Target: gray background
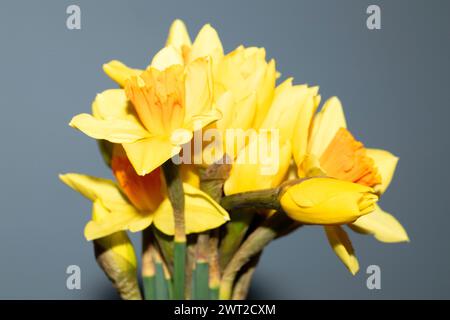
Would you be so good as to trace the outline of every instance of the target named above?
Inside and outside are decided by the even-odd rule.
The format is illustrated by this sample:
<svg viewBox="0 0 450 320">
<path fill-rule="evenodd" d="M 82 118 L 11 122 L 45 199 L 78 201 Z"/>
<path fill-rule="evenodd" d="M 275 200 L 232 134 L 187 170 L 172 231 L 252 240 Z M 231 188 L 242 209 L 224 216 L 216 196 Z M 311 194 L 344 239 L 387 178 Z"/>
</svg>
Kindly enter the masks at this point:
<svg viewBox="0 0 450 320">
<path fill-rule="evenodd" d="M 321 229 L 317 227 L 305 228 L 270 245 L 264 253 L 255 277 L 251 297 L 285 299 L 324 298 L 450 298 L 449 171 L 449 112 L 450 1 L 367 1 L 363 0 L 329 1 L 79 1 L 0 1 L 0 143 L 0 298 L 45 298 L 65 299 L 118 298 L 94 260 L 91 245 L 84 240 L 82 230 L 90 215 L 90 204 L 57 180 L 57 173 L 70 171 L 110 177 L 98 154 L 94 141 L 66 125 L 74 114 L 88 111 L 96 93 L 114 85 L 100 70 L 103 63 L 115 57 L 134 67 L 144 67 L 163 44 L 171 21 L 178 17 L 184 19 L 194 36 L 204 23 L 210 22 L 219 32 L 227 52 L 240 44 L 264 46 L 269 56 L 277 59 L 277 66 L 284 76 L 293 75 L 298 83 L 319 84 L 323 98 L 338 94 L 344 104 L 350 128 L 357 137 L 369 146 L 389 149 L 401 158 L 394 181 L 382 200 L 382 206 L 396 215 L 408 231 L 412 242 L 408 244 L 382 244 L 369 237 L 351 234 L 361 265 L 361 272 L 353 278 L 333 254 Z M 78 264 L 82 271 L 82 291 L 70 291 L 65 288 L 66 266 Z M 365 25 L 368 4 L 379 4 L 382 9 L 382 31 L 368 31 Z M 77 3 L 82 9 L 82 31 L 66 30 L 66 6 Z M 371 291 L 366 288 L 366 267 L 372 264 L 380 265 L 382 272 L 382 289 Z"/>
</svg>

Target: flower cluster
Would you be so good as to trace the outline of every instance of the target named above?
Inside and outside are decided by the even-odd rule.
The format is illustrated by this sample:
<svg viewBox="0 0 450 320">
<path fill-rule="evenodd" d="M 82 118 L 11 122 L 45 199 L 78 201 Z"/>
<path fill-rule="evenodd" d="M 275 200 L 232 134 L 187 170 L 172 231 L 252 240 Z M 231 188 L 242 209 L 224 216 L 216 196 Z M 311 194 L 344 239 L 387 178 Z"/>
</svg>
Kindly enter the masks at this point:
<svg viewBox="0 0 450 320">
<path fill-rule="evenodd" d="M 383 242 L 409 241 L 406 232 L 394 217 L 375 204 L 391 182 L 398 158 L 387 151 L 367 148 L 352 135 L 347 126 L 341 103 L 337 97 L 329 98 L 319 110 L 321 99 L 318 87 L 293 84 L 293 79 L 289 78 L 277 85 L 278 74 L 274 60 L 267 61 L 264 48 L 240 46 L 226 55 L 216 31 L 209 25 L 204 25 L 192 43 L 183 21 L 177 20 L 172 23 L 166 45 L 153 58 L 149 66 L 142 70 L 130 68 L 118 61 L 111 61 L 103 66 L 105 73 L 118 84 L 118 88 L 107 90 L 97 95 L 92 105 L 92 114 L 79 114 L 71 120 L 70 125 L 98 141 L 100 151 L 115 177 L 114 181 L 70 172 L 59 176 L 63 182 L 92 201 L 92 217 L 85 227 L 85 238 L 93 241 L 98 262 L 124 299 L 142 299 L 138 283 L 136 254 L 126 232 L 143 232 L 142 274 L 145 299 L 240 299 L 245 298 L 255 266 L 264 247 L 272 240 L 307 225 L 322 225 L 333 250 L 353 275 L 358 271 L 359 266 L 345 226 L 358 233 L 369 234 Z"/>
</svg>

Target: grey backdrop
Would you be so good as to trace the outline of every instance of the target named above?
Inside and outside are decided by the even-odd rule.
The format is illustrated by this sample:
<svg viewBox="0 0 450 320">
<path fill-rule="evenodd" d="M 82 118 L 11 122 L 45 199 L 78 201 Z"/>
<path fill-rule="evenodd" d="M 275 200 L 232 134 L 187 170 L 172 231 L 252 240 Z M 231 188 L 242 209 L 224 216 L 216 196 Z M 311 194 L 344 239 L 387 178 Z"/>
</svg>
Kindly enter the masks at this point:
<svg viewBox="0 0 450 320">
<path fill-rule="evenodd" d="M 163 44 L 171 21 L 178 17 L 184 19 L 194 36 L 204 23 L 211 23 L 219 32 L 227 52 L 241 44 L 266 47 L 269 57 L 277 58 L 277 66 L 284 76 L 293 75 L 298 83 L 319 84 L 323 98 L 338 94 L 343 102 L 351 131 L 369 146 L 389 149 L 401 158 L 393 184 L 382 199 L 382 206 L 396 215 L 408 231 L 412 242 L 405 244 L 382 244 L 369 237 L 351 234 L 361 265 L 361 272 L 353 278 L 330 249 L 321 228 L 308 227 L 271 244 L 264 253 L 254 280 L 251 297 L 284 299 L 327 298 L 450 298 L 449 171 L 449 112 L 450 1 L 368 1 L 364 0 L 296 1 L 86 1 L 2 1 L 0 5 L 0 142 L 0 298 L 76 299 L 118 298 L 94 260 L 91 245 L 83 239 L 82 231 L 90 213 L 90 203 L 62 184 L 57 177 L 59 172 L 76 171 L 101 176 L 110 176 L 98 154 L 94 141 L 66 125 L 74 114 L 88 111 L 95 94 L 114 85 L 102 72 L 101 64 L 115 57 L 132 66 L 143 67 Z M 369 4 L 379 4 L 382 9 L 382 30 L 367 31 L 365 10 Z M 66 7 L 71 4 L 79 4 L 82 12 L 82 28 L 79 32 L 66 30 Z M 382 271 L 382 290 L 369 291 L 366 287 L 366 266 L 378 264 Z M 82 290 L 66 290 L 66 266 L 78 264 L 82 271 Z"/>
</svg>

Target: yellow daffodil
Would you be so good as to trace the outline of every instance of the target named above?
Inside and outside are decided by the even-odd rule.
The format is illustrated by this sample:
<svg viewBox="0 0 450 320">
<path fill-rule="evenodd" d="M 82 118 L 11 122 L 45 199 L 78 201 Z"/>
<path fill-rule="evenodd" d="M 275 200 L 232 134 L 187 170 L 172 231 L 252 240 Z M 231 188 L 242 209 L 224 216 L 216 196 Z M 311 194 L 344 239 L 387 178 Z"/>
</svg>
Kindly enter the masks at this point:
<svg viewBox="0 0 450 320">
<path fill-rule="evenodd" d="M 221 118 L 220 112 L 214 107 L 212 70 L 216 69 L 223 56 L 223 49 L 216 31 L 209 25 L 205 25 L 200 31 L 192 45 L 184 23 L 177 19 L 171 27 L 166 46 L 157 53 L 146 70 L 130 68 L 118 61 L 114 60 L 104 65 L 103 70 L 124 89 L 107 90 L 98 95 L 93 105 L 93 115 L 81 114 L 73 118 L 69 124 L 93 138 L 122 144 L 137 173 L 144 176 L 181 151 L 181 145 L 190 141 L 193 132 Z"/>
<path fill-rule="evenodd" d="M 207 59 L 200 58 L 185 67 L 178 65 L 171 65 L 162 71 L 152 67 L 137 76 L 130 78 L 127 82 L 125 89 L 108 90 L 97 96 L 93 108 L 98 110 L 102 118 L 87 114 L 81 114 L 74 117 L 69 124 L 94 138 L 122 144 L 133 166 L 138 174 L 144 175 L 152 171 L 173 156 L 179 153 L 181 149 L 181 145 L 191 140 L 194 130 L 199 129 L 220 118 L 220 114 L 212 106 L 212 91 L 210 63 Z"/>
<path fill-rule="evenodd" d="M 353 222 L 358 218 L 374 210 L 374 205 L 378 198 L 370 187 L 331 178 L 311 178 L 298 183 L 292 186 L 288 187 L 280 199 L 280 203 L 283 209 L 291 218 L 304 224 L 309 224 L 332 225 Z"/>
<path fill-rule="evenodd" d="M 398 159 L 387 151 L 365 148 L 363 144 L 355 139 L 347 129 L 346 121 L 342 107 L 338 98 L 334 97 L 326 101 L 321 111 L 314 116 L 311 127 L 305 130 L 304 126 L 297 128 L 297 134 L 293 144 L 302 145 L 293 154 L 298 167 L 298 176 L 303 177 L 311 177 L 323 175 L 373 188 L 379 195 L 385 191 L 392 178 Z M 375 203 L 373 211 L 348 224 L 352 229 L 358 232 L 374 235 L 378 240 L 385 242 L 397 242 L 408 241 L 408 237 L 403 227 L 393 216 L 381 210 Z M 325 230 L 329 241 L 335 252 L 353 274 L 357 273 L 359 266 L 347 233 L 339 226 L 326 226 Z M 309 109 L 303 116 L 309 118 L 313 117 Z"/>
<path fill-rule="evenodd" d="M 310 99 L 317 95 L 318 88 L 304 85 L 292 85 L 292 79 L 288 79 L 276 88 L 273 101 L 267 113 L 260 126 L 258 127 L 260 134 L 252 138 L 246 147 L 240 150 L 233 166 L 229 177 L 224 186 L 224 190 L 227 195 L 243 192 L 276 187 L 283 181 L 289 168 L 292 154 L 292 145 L 291 141 L 293 137 L 295 126 L 300 115 Z M 268 161 L 271 161 L 276 170 L 263 170 Z M 270 157 L 264 159 L 260 152 L 265 148 L 269 151 Z M 277 146 L 271 146 L 271 140 L 275 137 Z"/>
<path fill-rule="evenodd" d="M 66 174 L 59 176 L 63 182 L 92 201 L 97 209 L 108 213 L 107 218 L 100 220 L 90 220 L 85 229 L 85 237 L 89 240 L 101 238 L 119 231 L 128 230 L 132 232 L 141 231 L 153 223 L 159 230 L 169 235 L 174 235 L 173 214 L 169 200 L 165 195 L 160 173 L 158 169 L 144 176 L 137 175 L 125 155 L 112 157 L 112 168 L 118 183 L 108 180 L 75 173 Z M 186 233 L 196 233 L 218 227 L 229 220 L 228 213 L 206 194 L 189 184 L 184 182 L 185 199 Z"/>
</svg>

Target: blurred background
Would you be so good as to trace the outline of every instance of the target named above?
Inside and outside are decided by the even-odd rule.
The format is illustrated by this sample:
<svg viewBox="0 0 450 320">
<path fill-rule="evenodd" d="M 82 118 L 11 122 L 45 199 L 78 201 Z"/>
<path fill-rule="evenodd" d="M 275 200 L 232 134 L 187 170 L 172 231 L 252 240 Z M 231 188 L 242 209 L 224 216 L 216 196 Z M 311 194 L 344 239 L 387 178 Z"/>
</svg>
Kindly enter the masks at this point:
<svg viewBox="0 0 450 320">
<path fill-rule="evenodd" d="M 350 130 L 368 146 L 386 149 L 401 157 L 395 178 L 380 204 L 400 220 L 408 232 L 411 242 L 406 244 L 383 244 L 368 236 L 350 233 L 361 267 L 360 273 L 353 277 L 332 252 L 321 227 L 304 228 L 273 243 L 265 250 L 254 278 L 250 298 L 257 299 L 357 299 L 450 298 L 450 215 L 448 203 L 450 114 L 448 95 L 450 83 L 450 2 L 442 0 L 426 1 L 307 0 L 279 1 L 246 0 L 210 1 L 205 0 L 177 1 L 112 0 L 80 1 L 47 0 L 43 1 L 1 0 L 0 5 L 0 140 L 2 145 L 0 163 L 0 299 L 116 299 L 117 295 L 95 261 L 91 244 L 83 239 L 83 228 L 89 218 L 91 204 L 59 181 L 57 175 L 62 172 L 79 172 L 105 177 L 111 177 L 97 150 L 95 142 L 67 125 L 73 115 L 88 111 L 95 94 L 116 85 L 102 72 L 101 65 L 112 59 L 118 59 L 133 67 L 145 67 L 164 44 L 169 26 L 175 18 L 184 19 L 193 38 L 204 23 L 210 23 L 217 29 L 227 53 L 241 44 L 265 47 L 269 58 L 275 58 L 283 79 L 292 75 L 297 83 L 319 84 L 323 99 L 336 95 L 343 101 Z M 73 264 L 81 267 L 81 290 L 67 290 L 66 285 L 66 267 Z M 371 3 L 381 6 L 381 30 L 368 31 L 366 9 Z M 68 30 L 66 9 L 71 3 L 81 7 L 81 30 Z M 381 290 L 368 290 L 366 269 L 370 264 L 381 267 Z M 139 236 L 133 240 L 139 249 Z"/>
</svg>

